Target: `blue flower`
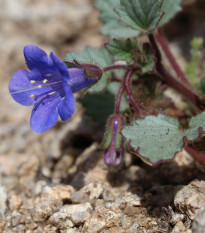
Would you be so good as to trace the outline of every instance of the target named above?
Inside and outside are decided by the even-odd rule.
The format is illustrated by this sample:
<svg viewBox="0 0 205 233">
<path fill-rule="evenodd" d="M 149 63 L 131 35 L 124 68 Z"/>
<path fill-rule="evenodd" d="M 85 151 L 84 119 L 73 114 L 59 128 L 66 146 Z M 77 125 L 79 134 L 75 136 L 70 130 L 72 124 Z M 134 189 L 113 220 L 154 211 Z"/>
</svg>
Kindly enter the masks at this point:
<svg viewBox="0 0 205 233">
<path fill-rule="evenodd" d="M 58 121 L 58 114 L 63 121 L 67 121 L 74 113 L 75 109 L 75 101 L 73 93 L 78 91 L 93 84 L 99 80 L 99 77 L 94 77 L 90 78 L 85 75 L 85 71 L 82 67 L 76 68 L 67 68 L 66 64 L 51 52 L 48 57 L 44 51 L 37 47 L 32 45 L 29 45 L 24 47 L 24 54 L 27 66 L 30 71 L 23 69 L 20 70 L 15 73 L 9 83 L 9 91 L 15 101 L 25 106 L 29 106 L 34 105 L 30 121 L 31 128 L 36 132 L 44 132 L 53 126 Z"/>
</svg>

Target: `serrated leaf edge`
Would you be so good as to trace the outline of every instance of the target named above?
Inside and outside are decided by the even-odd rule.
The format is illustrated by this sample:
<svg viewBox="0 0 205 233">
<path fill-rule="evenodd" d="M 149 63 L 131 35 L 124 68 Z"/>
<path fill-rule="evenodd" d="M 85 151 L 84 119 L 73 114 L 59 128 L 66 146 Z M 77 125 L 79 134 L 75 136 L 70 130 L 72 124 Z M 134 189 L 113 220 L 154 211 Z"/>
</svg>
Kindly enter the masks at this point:
<svg viewBox="0 0 205 233">
<path fill-rule="evenodd" d="M 140 159 L 146 163 L 151 166 L 156 166 L 161 163 L 168 161 L 172 161 L 176 156 L 177 154 L 183 150 L 184 144 L 184 139 L 183 141 L 183 145 L 181 150 L 175 152 L 172 158 L 168 159 L 161 159 L 155 162 L 151 161 L 148 157 L 142 156 L 140 153 L 140 147 L 139 147 L 136 149 L 132 147 L 130 143 L 132 141 L 130 140 L 125 143 L 133 150 L 130 152 L 136 154 Z"/>
<path fill-rule="evenodd" d="M 184 136 L 182 138 L 183 144 L 181 150 L 175 152 L 172 158 L 168 159 L 161 159 L 155 162 L 154 162 L 147 157 L 140 154 L 140 147 L 134 148 L 131 144 L 132 139 L 127 140 L 127 138 L 122 134 L 122 130 L 124 129 L 121 129 L 120 133 L 125 140 L 125 145 L 127 145 L 130 147 L 127 147 L 132 149 L 131 153 L 135 153 L 140 159 L 146 163 L 151 166 L 155 166 L 163 162 L 167 161 L 171 161 L 175 158 L 178 153 L 182 151 L 184 146 L 186 145 L 186 143 L 187 139 L 190 143 L 191 142 L 200 138 L 202 134 L 203 127 L 199 126 L 198 129 L 198 137 L 196 139 L 192 140 L 188 139 L 186 135 L 182 135 Z M 183 133 L 184 134 L 188 130 L 184 130 Z M 179 128 L 177 129 L 180 131 L 182 131 Z M 202 111 L 200 114 L 203 113 Z M 134 123 L 129 124 L 131 125 Z M 161 115 L 160 113 L 159 115 Z"/>
</svg>

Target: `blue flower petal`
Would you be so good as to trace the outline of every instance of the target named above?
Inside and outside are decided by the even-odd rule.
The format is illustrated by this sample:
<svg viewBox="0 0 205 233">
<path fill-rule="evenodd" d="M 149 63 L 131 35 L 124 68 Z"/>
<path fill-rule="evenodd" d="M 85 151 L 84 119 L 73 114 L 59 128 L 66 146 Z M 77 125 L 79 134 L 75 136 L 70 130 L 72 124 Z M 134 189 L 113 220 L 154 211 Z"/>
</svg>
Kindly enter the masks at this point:
<svg viewBox="0 0 205 233">
<path fill-rule="evenodd" d="M 21 69 L 14 74 L 10 81 L 9 86 L 9 90 L 11 95 L 14 99 L 17 102 L 25 106 L 30 106 L 34 104 L 34 99 L 29 96 L 34 92 L 31 90 L 30 89 L 32 88 L 32 84 L 30 82 L 29 78 L 29 73 L 27 70 L 23 69 Z M 28 91 L 25 91 L 26 90 Z"/>
<path fill-rule="evenodd" d="M 58 70 L 62 76 L 62 79 L 67 82 L 68 82 L 70 78 L 69 77 L 68 69 L 65 63 L 56 56 L 51 52 L 49 58 L 52 59 L 55 66 Z"/>
<path fill-rule="evenodd" d="M 49 129 L 57 122 L 58 118 L 58 108 L 57 108 L 61 98 L 60 95 L 58 95 L 54 97 L 54 95 L 50 95 L 45 98 L 44 98 L 34 105 L 34 106 L 31 117 L 30 124 L 33 131 L 40 133 L 45 131 Z"/>
<path fill-rule="evenodd" d="M 41 49 L 36 46 L 33 45 L 29 45 L 24 47 L 24 54 L 27 66 L 31 71 L 35 72 L 46 73 L 51 71 L 48 71 L 45 69 L 49 68 L 48 65 L 48 57 L 46 53 Z"/>
<path fill-rule="evenodd" d="M 58 112 L 62 120 L 62 121 L 66 121 L 67 120 L 74 114 L 75 110 L 75 100 L 72 92 L 70 87 L 68 85 L 64 85 L 65 97 L 66 98 L 63 98 L 60 102 L 58 106 Z"/>
<path fill-rule="evenodd" d="M 33 78 L 32 73 L 31 73 L 24 69 L 23 69 L 16 72 L 11 79 L 9 85 L 9 90 L 11 95 L 15 101 L 25 106 L 30 106 L 34 104 L 35 100 L 37 100 L 37 96 L 41 96 L 45 94 L 44 93 L 52 92 L 52 88 L 49 86 L 38 88 L 39 84 L 31 84 L 30 82 L 31 78 L 32 80 L 31 75 Z M 31 97 L 32 95 L 33 97 L 33 98 Z"/>
</svg>

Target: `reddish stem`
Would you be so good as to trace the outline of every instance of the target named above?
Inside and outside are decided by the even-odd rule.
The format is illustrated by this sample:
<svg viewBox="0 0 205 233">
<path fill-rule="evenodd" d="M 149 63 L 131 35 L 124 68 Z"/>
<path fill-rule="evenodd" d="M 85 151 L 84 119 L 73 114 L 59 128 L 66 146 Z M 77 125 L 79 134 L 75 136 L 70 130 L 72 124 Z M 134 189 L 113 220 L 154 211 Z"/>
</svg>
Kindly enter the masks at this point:
<svg viewBox="0 0 205 233">
<path fill-rule="evenodd" d="M 113 74 L 113 79 L 118 82 L 122 82 L 123 81 L 122 78 L 119 77 L 115 74 Z"/>
<path fill-rule="evenodd" d="M 199 110 L 203 110 L 204 108 L 204 104 L 200 99 L 198 95 L 191 89 L 179 80 L 173 77 L 163 65 L 162 66 L 161 59 L 161 55 L 160 51 L 152 34 L 150 34 L 149 37 L 150 42 L 152 46 L 155 51 L 155 54 L 157 59 L 156 68 L 158 72 L 162 76 L 164 81 L 171 87 L 175 89 L 183 95 L 195 105 L 198 109 Z"/>
<path fill-rule="evenodd" d="M 140 107 L 142 108 L 143 107 L 139 102 L 137 103 L 135 99 L 131 88 L 130 85 L 131 78 L 134 72 L 134 70 L 130 70 L 126 75 L 124 80 L 125 80 L 124 86 L 125 84 L 125 89 L 129 98 L 129 99 L 135 110 L 138 116 L 142 113 L 141 112 L 139 108 Z"/>
<path fill-rule="evenodd" d="M 123 69 L 127 70 L 131 68 L 130 67 L 129 65 L 110 65 L 112 66 L 108 66 L 103 68 L 103 72 L 105 72 L 117 69 Z"/>
<path fill-rule="evenodd" d="M 205 154 L 199 152 L 188 146 L 184 146 L 184 150 L 188 152 L 191 156 L 197 160 L 202 163 L 205 163 Z"/>
<path fill-rule="evenodd" d="M 188 79 L 185 74 L 184 74 L 179 66 L 176 61 L 176 60 L 170 50 L 165 40 L 161 34 L 160 34 L 159 30 L 157 30 L 155 36 L 160 45 L 168 59 L 170 63 L 174 69 L 176 73 L 181 80 L 182 81 L 189 85 L 190 85 Z"/>
<path fill-rule="evenodd" d="M 118 91 L 116 99 L 115 110 L 115 114 L 119 114 L 120 112 L 120 106 L 122 94 L 124 90 L 124 83 L 123 81 L 122 85 L 121 85 L 119 90 Z"/>
</svg>

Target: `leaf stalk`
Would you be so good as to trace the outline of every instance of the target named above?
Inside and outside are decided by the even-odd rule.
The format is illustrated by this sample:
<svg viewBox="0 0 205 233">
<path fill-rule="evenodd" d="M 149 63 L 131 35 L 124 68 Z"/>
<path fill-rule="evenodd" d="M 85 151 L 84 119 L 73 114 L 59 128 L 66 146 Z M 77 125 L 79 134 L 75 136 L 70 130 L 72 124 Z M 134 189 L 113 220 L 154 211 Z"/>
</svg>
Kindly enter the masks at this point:
<svg viewBox="0 0 205 233">
<path fill-rule="evenodd" d="M 156 69 L 158 72 L 162 77 L 164 82 L 166 82 L 169 86 L 173 88 L 183 95 L 191 102 L 196 106 L 197 110 L 198 111 L 203 110 L 205 106 L 203 102 L 202 102 L 197 94 L 186 85 L 179 80 L 177 79 L 170 73 L 168 71 L 162 64 L 161 60 L 161 54 L 157 44 L 153 35 L 154 34 L 148 34 L 149 40 L 154 50 L 156 58 L 157 58 L 156 67 Z"/>
<path fill-rule="evenodd" d="M 183 73 L 181 69 L 177 63 L 175 58 L 174 57 L 165 40 L 161 34 L 159 30 L 156 30 L 155 36 L 161 47 L 168 59 L 173 68 L 180 79 L 188 85 L 190 86 L 188 79 L 184 73 Z"/>
</svg>

